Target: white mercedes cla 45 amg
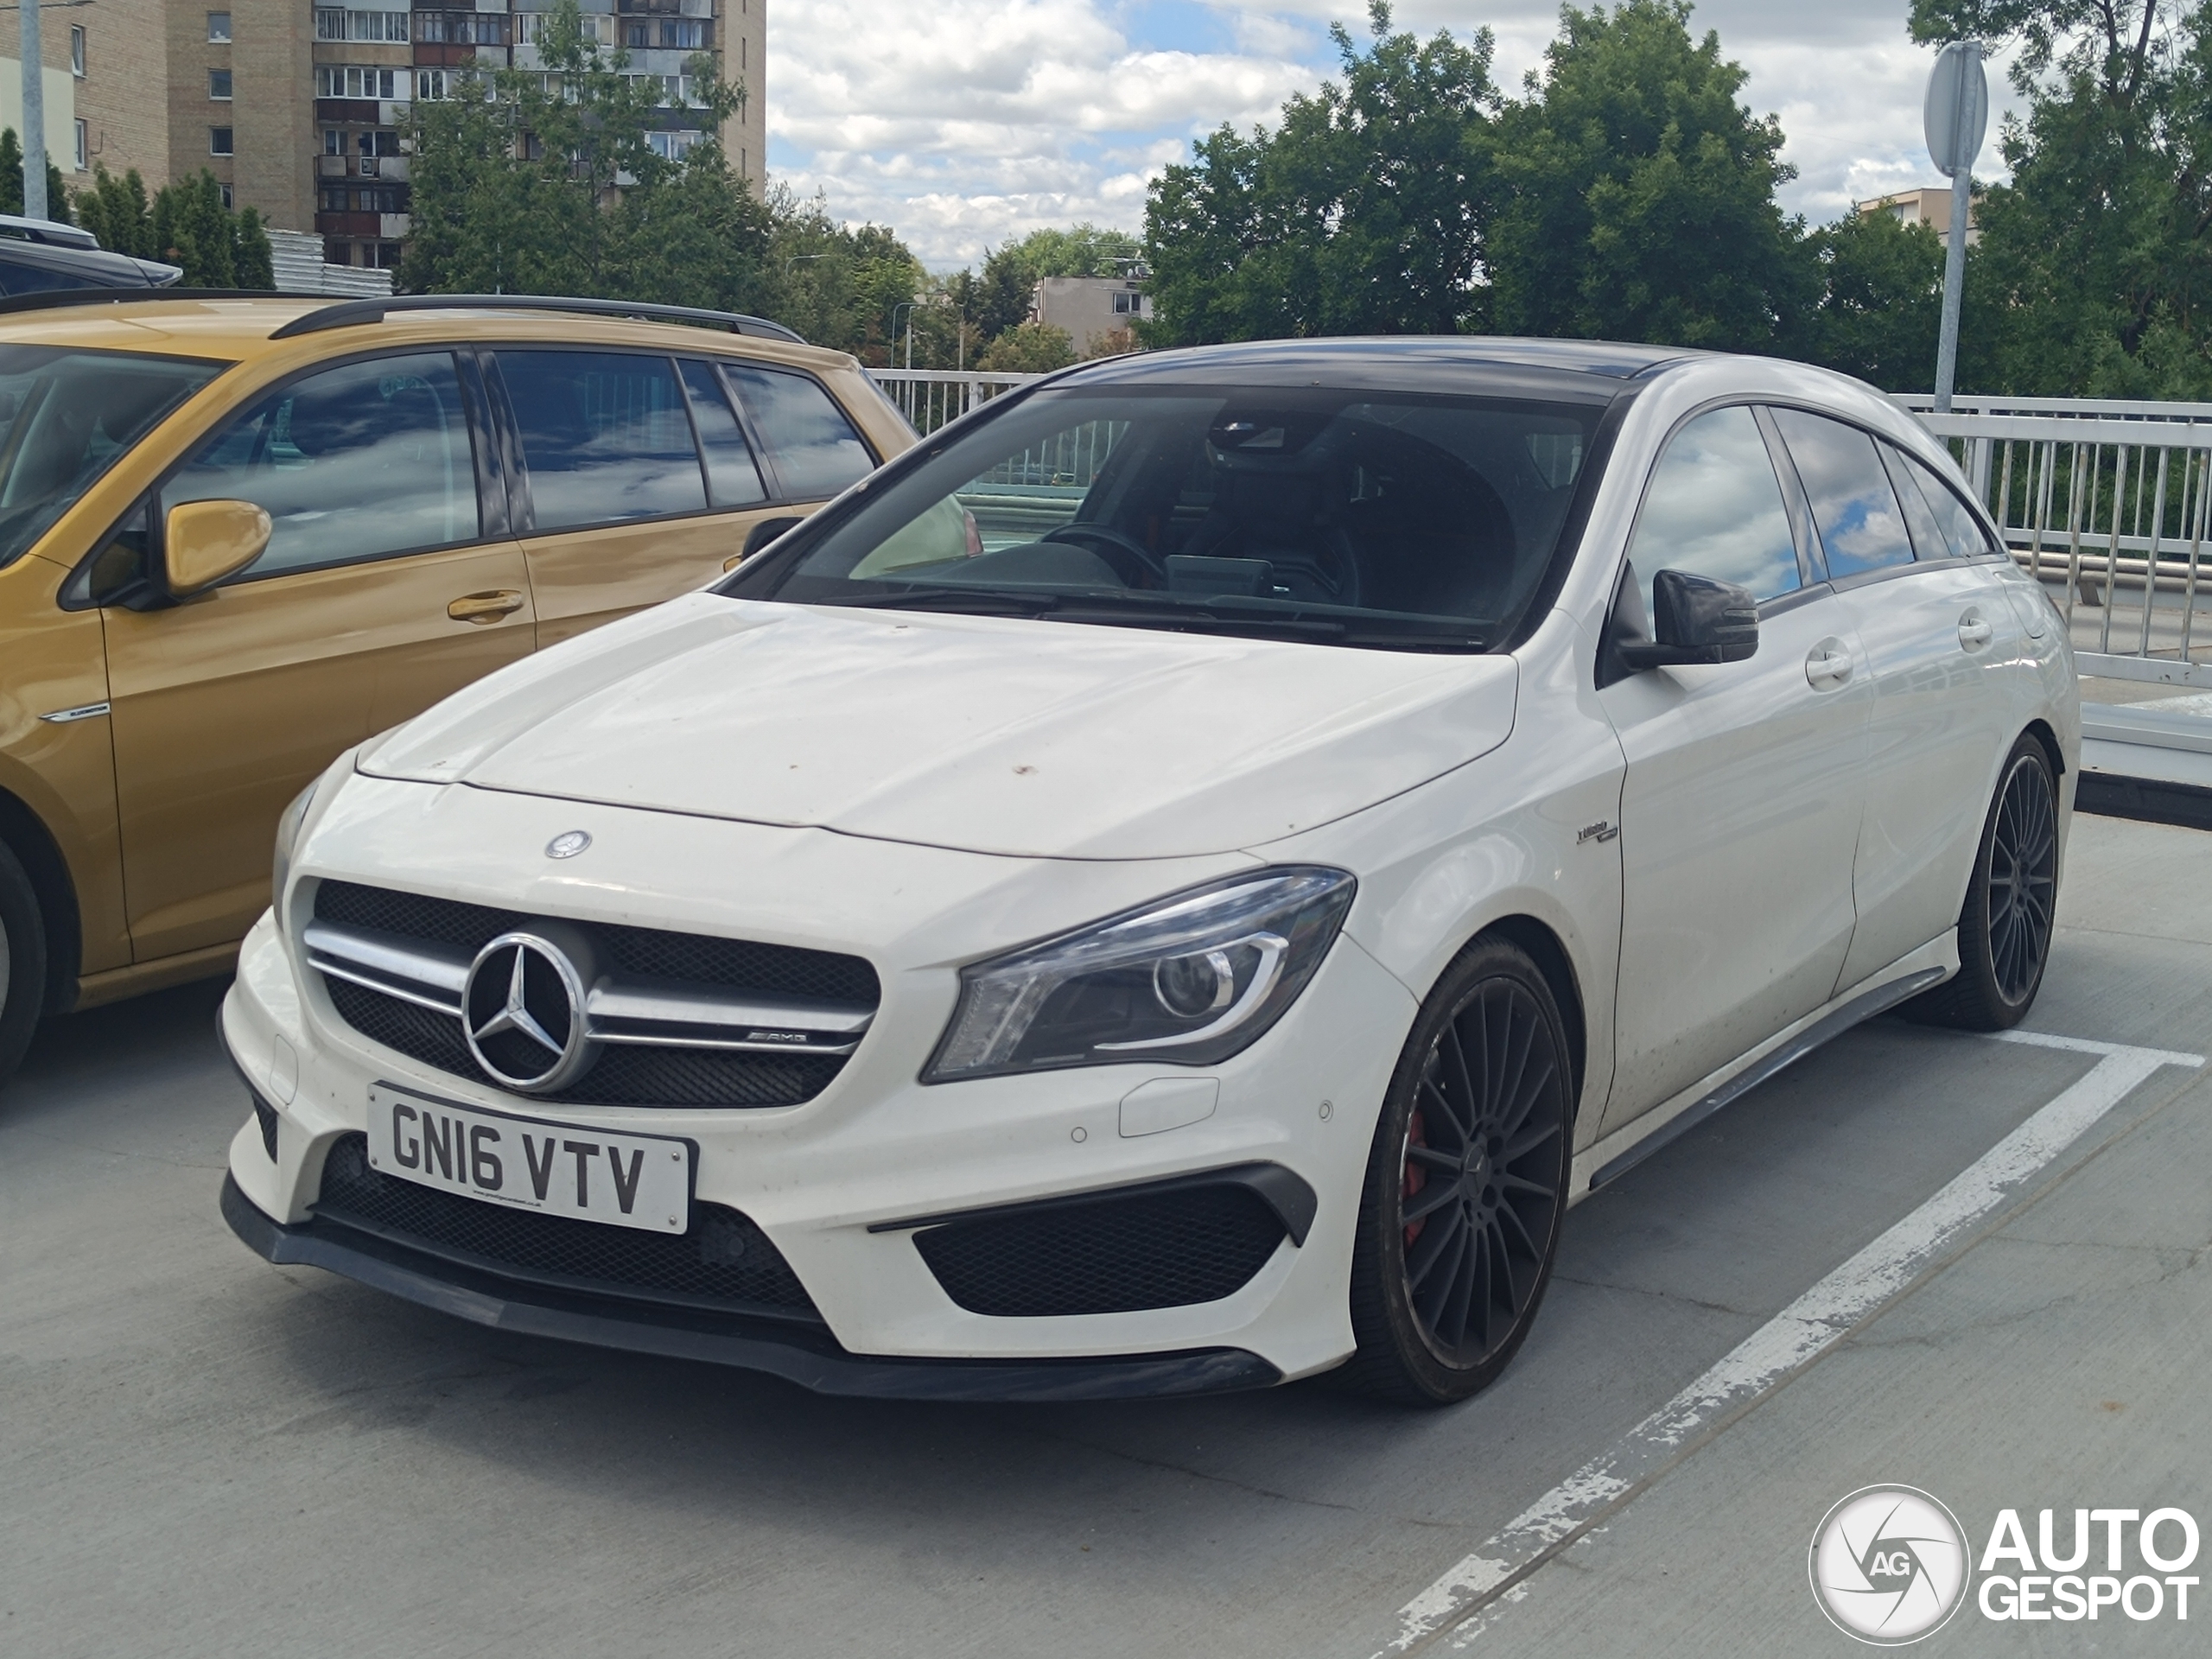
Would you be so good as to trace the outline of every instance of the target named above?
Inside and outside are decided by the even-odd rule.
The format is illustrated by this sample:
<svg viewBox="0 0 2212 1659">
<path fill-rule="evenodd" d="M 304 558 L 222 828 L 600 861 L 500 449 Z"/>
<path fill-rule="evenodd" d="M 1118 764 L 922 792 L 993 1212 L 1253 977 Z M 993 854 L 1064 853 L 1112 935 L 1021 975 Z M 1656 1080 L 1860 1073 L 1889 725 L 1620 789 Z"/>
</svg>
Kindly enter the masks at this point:
<svg viewBox="0 0 2212 1659">
<path fill-rule="evenodd" d="M 2044 974 L 2079 745 L 2075 670 L 2048 599 L 2012 562 L 1942 447 L 1859 383 L 1790 364 L 1631 346 L 1451 339 L 1276 343 L 1115 359 L 1008 394 L 935 435 L 703 591 L 518 663 L 340 760 L 285 819 L 273 907 L 247 940 L 222 1027 L 255 1107 L 232 1146 L 224 1213 L 251 1247 L 499 1327 L 766 1370 L 828 1392 L 1058 1400 L 1251 1387 L 1343 1367 L 1370 1389 L 1421 1402 L 1463 1398 L 1506 1366 L 1536 1315 L 1570 1204 L 1823 1039 L 1885 1008 L 1983 1030 L 2019 1020 Z M 603 488 L 626 490 L 663 463 L 645 418 L 607 427 Z"/>
</svg>

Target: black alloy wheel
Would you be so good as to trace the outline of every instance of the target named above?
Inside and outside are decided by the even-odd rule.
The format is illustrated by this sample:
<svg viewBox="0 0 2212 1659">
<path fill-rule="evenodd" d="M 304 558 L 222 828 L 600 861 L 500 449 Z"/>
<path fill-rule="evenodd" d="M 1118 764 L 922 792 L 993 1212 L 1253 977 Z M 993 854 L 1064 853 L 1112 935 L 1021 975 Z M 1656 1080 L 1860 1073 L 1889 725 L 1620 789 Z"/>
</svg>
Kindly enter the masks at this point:
<svg viewBox="0 0 2212 1659">
<path fill-rule="evenodd" d="M 2022 738 L 2007 759 L 1988 815 L 1958 930 L 1961 969 L 1954 978 L 1905 1006 L 1904 1014 L 1923 1022 L 1984 1031 L 2008 1029 L 2024 1018 L 2040 988 L 2053 935 L 2058 859 L 2058 812 L 2056 781 L 2048 754 L 2032 736 Z"/>
<path fill-rule="evenodd" d="M 21 863 L 5 843 L 0 842 L 0 1084 L 13 1072 L 29 1046 L 43 1009 L 48 969 L 43 921 L 36 894 Z"/>
<path fill-rule="evenodd" d="M 1353 1258 L 1351 1313 L 1358 1349 L 1345 1377 L 1367 1390 L 1410 1401 L 1440 1404 L 1468 1397 L 1500 1375 L 1525 1338 L 1542 1298 L 1557 1251 L 1571 1163 L 1572 1077 L 1563 1027 L 1549 986 L 1529 957 L 1510 944 L 1483 939 L 1462 954 L 1425 1003 L 1393 1078 L 1374 1142 Z"/>
</svg>

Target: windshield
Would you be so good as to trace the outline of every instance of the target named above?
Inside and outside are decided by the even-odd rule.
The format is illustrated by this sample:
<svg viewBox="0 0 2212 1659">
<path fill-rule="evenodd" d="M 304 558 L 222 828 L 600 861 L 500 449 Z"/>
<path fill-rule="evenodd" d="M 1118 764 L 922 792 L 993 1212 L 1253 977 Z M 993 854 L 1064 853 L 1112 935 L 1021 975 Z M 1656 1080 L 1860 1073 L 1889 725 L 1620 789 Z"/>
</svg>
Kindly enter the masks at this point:
<svg viewBox="0 0 2212 1659">
<path fill-rule="evenodd" d="M 1144 386 L 1042 391 L 982 424 L 831 524 L 747 563 L 719 591 L 792 602 L 1039 616 L 1061 620 L 1259 635 L 1382 648 L 1477 652 L 1506 639 L 1542 582 L 1588 454 L 1602 405 L 1423 397 L 1326 389 Z"/>
<path fill-rule="evenodd" d="M 0 567 L 5 567 L 30 547 L 126 451 L 176 406 L 210 381 L 225 365 L 195 360 L 20 345 L 0 345 Z"/>
</svg>

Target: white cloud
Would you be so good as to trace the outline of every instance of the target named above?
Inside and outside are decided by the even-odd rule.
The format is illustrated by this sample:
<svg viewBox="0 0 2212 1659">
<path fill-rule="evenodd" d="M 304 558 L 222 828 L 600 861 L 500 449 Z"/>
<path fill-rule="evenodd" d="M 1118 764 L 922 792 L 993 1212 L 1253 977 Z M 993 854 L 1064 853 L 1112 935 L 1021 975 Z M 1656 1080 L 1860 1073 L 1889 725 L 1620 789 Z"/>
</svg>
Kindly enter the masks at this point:
<svg viewBox="0 0 2212 1659">
<path fill-rule="evenodd" d="M 777 0 L 770 7 L 767 88 L 772 176 L 804 195 L 821 190 L 835 215 L 893 225 L 932 267 L 953 268 L 1033 227 L 1084 220 L 1141 231 L 1146 184 L 1197 137 L 1221 124 L 1273 124 L 1287 96 L 1317 86 L 1337 66 L 1323 27 L 1338 17 L 1364 38 L 1364 0 L 954 0 L 894 8 L 854 0 Z M 1937 179 L 1920 134 L 1920 98 L 1932 53 L 1906 40 L 1904 0 L 1708 0 L 1692 17 L 1692 29 L 1718 28 L 1725 52 L 1750 72 L 1744 98 L 1754 112 L 1779 114 L 1799 177 L 1784 191 L 1784 206 L 1816 221 L 1837 217 L 1854 200 Z M 1396 24 L 1418 30 L 1493 29 L 1498 84 L 1514 96 L 1557 29 L 1557 5 L 1542 0 L 1399 0 Z M 1994 122 L 1980 171 L 1997 170 Z M 2010 95 L 1993 65 L 1991 86 L 2002 109 Z"/>
</svg>

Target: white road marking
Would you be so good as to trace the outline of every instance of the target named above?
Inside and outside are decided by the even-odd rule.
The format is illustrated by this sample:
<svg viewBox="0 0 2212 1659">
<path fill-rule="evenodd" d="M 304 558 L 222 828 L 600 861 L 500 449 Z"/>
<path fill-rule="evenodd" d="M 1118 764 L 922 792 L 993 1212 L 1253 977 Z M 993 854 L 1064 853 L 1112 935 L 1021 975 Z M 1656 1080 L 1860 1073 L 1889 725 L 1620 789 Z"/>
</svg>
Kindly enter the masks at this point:
<svg viewBox="0 0 2212 1659">
<path fill-rule="evenodd" d="M 1791 1374 L 1811 1362 L 1916 1278 L 1950 1244 L 2163 1066 L 2200 1069 L 2204 1057 L 2014 1030 L 1999 1039 L 2099 1055 L 2099 1063 L 1913 1211 L 1798 1298 L 1660 1409 L 1522 1512 L 1402 1608 L 1397 1631 L 1375 1658 L 1403 1653 L 1452 1628 L 1508 1592 L 1683 1456 L 1693 1440 L 1748 1410 Z M 1479 1626 L 1460 1632 L 1458 1646 L 1480 1634 Z"/>
</svg>

